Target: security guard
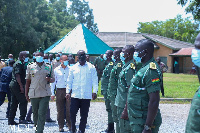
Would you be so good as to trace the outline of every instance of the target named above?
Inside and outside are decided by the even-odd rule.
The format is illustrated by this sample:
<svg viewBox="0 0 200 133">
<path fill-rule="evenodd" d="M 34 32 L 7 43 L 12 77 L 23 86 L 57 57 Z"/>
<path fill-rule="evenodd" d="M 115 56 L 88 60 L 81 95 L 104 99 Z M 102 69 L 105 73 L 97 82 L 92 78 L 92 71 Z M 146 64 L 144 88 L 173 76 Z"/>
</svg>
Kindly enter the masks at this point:
<svg viewBox="0 0 200 133">
<path fill-rule="evenodd" d="M 38 52 L 36 54 L 36 62 L 33 62 L 28 65 L 26 73 L 26 87 L 25 94 L 26 98 L 29 102 L 30 99 L 32 106 L 33 116 L 34 124 L 36 128 L 36 132 L 38 133 L 42 133 L 44 128 L 45 123 L 46 113 L 48 107 L 51 94 L 51 91 L 49 83 L 55 82 L 54 81 L 54 79 L 52 71 L 50 65 L 43 62 L 43 58 L 44 54 L 42 49 L 40 48 Z"/>
<path fill-rule="evenodd" d="M 104 71 L 106 64 L 107 66 L 107 61 L 103 59 L 103 54 L 100 55 L 100 56 L 95 59 L 94 64 L 95 67 L 97 71 L 98 81 L 98 83 L 101 79 L 103 73 L 103 69 Z"/>
<path fill-rule="evenodd" d="M 27 122 L 25 119 L 25 118 L 27 111 L 27 101 L 25 97 L 24 91 L 26 81 L 25 80 L 26 70 L 25 63 L 28 59 L 27 55 L 28 55 L 26 51 L 23 51 L 19 53 L 19 60 L 16 61 L 13 66 L 12 77 L 12 79 L 9 85 L 11 93 L 11 98 L 10 111 L 8 121 L 8 125 L 15 125 L 17 124 L 14 120 L 16 113 L 18 105 L 19 104 L 20 115 L 19 122 L 21 124 L 27 124 Z"/>
<path fill-rule="evenodd" d="M 108 87 L 110 75 L 111 71 L 113 67 L 114 63 L 111 58 L 113 54 L 113 51 L 111 50 L 107 50 L 105 54 L 104 55 L 104 60 L 108 60 L 106 61 L 110 63 L 105 67 L 104 71 L 103 69 L 103 74 L 101 80 L 101 92 L 104 97 L 105 100 L 106 110 L 108 113 L 108 128 L 103 132 L 109 133 L 113 133 L 114 131 L 114 124 L 112 116 L 111 106 L 110 105 L 110 101 L 107 94 Z"/>
<path fill-rule="evenodd" d="M 127 45 L 122 49 L 122 53 L 120 55 L 121 61 L 125 63 L 122 68 L 122 70 L 119 75 L 118 84 L 117 95 L 115 100 L 115 104 L 117 107 L 117 115 L 119 122 L 120 133 L 130 133 L 131 131 L 129 123 L 129 120 L 122 119 L 121 116 L 126 104 L 127 99 L 128 89 L 130 85 L 130 82 L 132 78 L 135 73 L 136 69 L 136 66 L 133 60 L 134 46 L 130 45 Z"/>
<path fill-rule="evenodd" d="M 162 74 L 159 67 L 157 63 L 154 59 L 153 57 L 154 49 L 154 43 L 147 39 L 143 39 L 138 42 L 137 43 L 135 47 L 134 58 L 136 62 L 140 62 L 142 63 L 142 67 L 133 77 L 131 81 L 131 85 L 129 89 L 128 98 L 128 117 L 130 121 L 130 123 L 131 129 L 133 133 L 158 133 L 162 120 L 159 108 L 158 109 L 159 105 L 160 95 L 159 95 L 161 88 Z"/>
<path fill-rule="evenodd" d="M 122 50 L 123 49 L 118 49 L 114 50 L 113 54 L 112 59 L 114 62 L 114 66 L 112 70 L 111 71 L 108 87 L 108 96 L 111 103 L 111 107 L 113 120 L 116 124 L 116 133 L 119 133 L 119 126 L 117 114 L 117 109 L 115 105 L 114 106 L 115 100 L 115 98 L 117 94 L 118 80 L 119 73 L 120 73 L 122 69 L 122 65 L 123 65 L 120 59 L 120 54 Z"/>
<path fill-rule="evenodd" d="M 194 96 L 192 100 L 191 106 L 188 117 L 186 126 L 186 130 L 185 133 L 198 133 L 200 132 L 200 128 L 199 124 L 200 120 L 200 87 L 199 87 Z M 198 73 L 198 77 L 200 80 L 199 76 L 200 76 L 199 70 L 200 66 L 200 61 L 199 63 L 200 57 L 200 33 L 199 33 L 196 39 L 194 45 L 195 43 L 195 49 L 192 50 L 192 54 L 191 59 L 192 57 L 192 61 L 196 66 L 198 71 L 197 75 Z"/>
</svg>

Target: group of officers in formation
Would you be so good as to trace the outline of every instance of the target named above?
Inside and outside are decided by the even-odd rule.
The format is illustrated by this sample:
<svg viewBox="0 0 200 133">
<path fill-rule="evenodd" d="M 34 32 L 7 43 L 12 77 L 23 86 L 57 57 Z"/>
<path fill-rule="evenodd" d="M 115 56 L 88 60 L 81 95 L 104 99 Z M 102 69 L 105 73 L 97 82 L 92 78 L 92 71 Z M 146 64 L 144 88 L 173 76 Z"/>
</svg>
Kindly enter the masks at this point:
<svg viewBox="0 0 200 133">
<path fill-rule="evenodd" d="M 18 124 L 14 120 L 18 104 L 19 104 L 20 114 L 19 123 L 26 123 L 27 122 L 25 118 L 27 111 L 27 101 L 31 101 L 34 125 L 36 128 L 36 132 L 41 133 L 43 132 L 50 98 L 54 101 L 56 95 L 57 117 L 60 132 L 64 131 L 64 127 L 65 119 L 70 133 L 84 133 L 85 131 L 90 104 L 91 99 L 95 100 L 97 96 L 98 86 L 98 81 L 101 81 L 101 94 L 104 96 L 106 108 L 108 115 L 108 128 L 101 133 L 158 133 L 162 120 L 161 114 L 159 108 L 160 94 L 160 90 L 163 89 L 162 94 L 164 97 L 163 78 L 163 74 L 167 69 L 163 70 L 163 65 L 160 61 L 160 59 L 155 60 L 153 56 L 154 50 L 154 43 L 150 40 L 144 39 L 137 42 L 135 46 L 131 45 L 127 45 L 120 49 L 110 50 L 96 58 L 92 65 L 89 61 L 89 57 L 83 50 L 79 50 L 77 54 L 78 60 L 76 64 L 72 55 L 62 55 L 61 52 L 57 54 L 54 61 L 50 54 L 50 61 L 48 55 L 44 54 L 41 48 L 33 55 L 33 61 L 28 64 L 28 52 L 24 51 L 20 52 L 17 62 L 9 61 L 11 68 L 13 64 L 11 83 L 10 81 L 9 87 L 11 91 L 11 100 L 10 109 L 8 109 L 8 125 L 14 125 Z M 199 124 L 200 118 L 200 92 L 199 88 L 194 97 L 195 100 L 192 103 L 186 126 L 186 133 L 193 133 L 200 132 L 200 128 Z M 195 42 L 195 49 L 192 54 L 193 63 L 198 67 L 200 67 L 200 33 Z M 79 107 L 80 109 L 81 120 L 79 126 L 79 130 L 77 130 L 75 125 L 76 121 L 76 117 Z M 1 83 L 3 77 L 5 80 L 5 74 L 1 78 Z M 1 69 L 1 75 L 4 73 Z"/>
</svg>

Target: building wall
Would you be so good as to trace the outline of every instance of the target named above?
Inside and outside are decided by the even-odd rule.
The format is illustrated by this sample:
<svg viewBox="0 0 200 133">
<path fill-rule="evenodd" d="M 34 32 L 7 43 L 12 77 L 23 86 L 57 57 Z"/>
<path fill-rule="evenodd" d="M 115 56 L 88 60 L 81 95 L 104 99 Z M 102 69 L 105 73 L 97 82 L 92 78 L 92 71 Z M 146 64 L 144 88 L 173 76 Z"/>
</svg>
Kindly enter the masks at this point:
<svg viewBox="0 0 200 133">
<path fill-rule="evenodd" d="M 167 57 L 167 61 L 168 71 L 166 72 L 173 72 L 173 57 L 169 56 L 169 53 L 170 55 L 173 51 L 173 50 L 165 46 L 158 43 L 156 43 L 159 47 L 159 49 L 155 49 L 154 52 L 154 58 L 161 57 Z"/>
</svg>

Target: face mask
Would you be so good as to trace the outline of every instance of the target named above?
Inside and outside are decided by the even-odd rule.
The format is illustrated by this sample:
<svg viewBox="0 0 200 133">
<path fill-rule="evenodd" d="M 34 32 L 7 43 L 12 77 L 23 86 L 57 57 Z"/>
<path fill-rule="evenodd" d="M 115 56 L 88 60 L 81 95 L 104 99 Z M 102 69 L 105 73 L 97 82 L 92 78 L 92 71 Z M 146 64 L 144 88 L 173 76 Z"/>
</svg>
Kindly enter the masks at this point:
<svg viewBox="0 0 200 133">
<path fill-rule="evenodd" d="M 104 60 L 107 60 L 106 54 L 104 54 L 103 57 Z"/>
<path fill-rule="evenodd" d="M 59 53 L 60 57 L 62 56 L 62 53 Z"/>
<path fill-rule="evenodd" d="M 196 49 L 193 49 L 192 52 L 191 57 L 192 61 L 196 66 L 200 67 L 200 50 Z"/>
<path fill-rule="evenodd" d="M 34 57 L 33 55 L 33 59 L 36 59 L 35 55 Z"/>
<path fill-rule="evenodd" d="M 75 64 L 70 64 L 70 66 L 73 66 Z"/>
<path fill-rule="evenodd" d="M 28 62 L 29 57 L 26 57 L 24 60 L 24 62 Z"/>
<path fill-rule="evenodd" d="M 141 63 L 141 57 L 138 56 L 138 52 L 134 52 L 134 53 L 133 57 L 136 62 L 137 63 Z"/>
<path fill-rule="evenodd" d="M 41 56 L 36 56 L 36 62 L 40 62 L 39 63 L 43 62 L 43 57 Z"/>
<path fill-rule="evenodd" d="M 56 60 L 60 60 L 60 57 L 56 57 Z"/>
<path fill-rule="evenodd" d="M 120 58 L 123 63 L 125 60 L 124 53 L 122 51 L 120 54 Z"/>
<path fill-rule="evenodd" d="M 68 61 L 64 61 L 63 63 L 66 67 L 68 65 Z"/>
<path fill-rule="evenodd" d="M 10 61 L 14 59 L 13 58 L 9 58 Z"/>
<path fill-rule="evenodd" d="M 112 54 L 112 59 L 115 63 L 116 61 L 116 60 Z"/>
<path fill-rule="evenodd" d="M 44 62 L 47 63 L 48 61 L 48 59 L 44 59 Z"/>
</svg>

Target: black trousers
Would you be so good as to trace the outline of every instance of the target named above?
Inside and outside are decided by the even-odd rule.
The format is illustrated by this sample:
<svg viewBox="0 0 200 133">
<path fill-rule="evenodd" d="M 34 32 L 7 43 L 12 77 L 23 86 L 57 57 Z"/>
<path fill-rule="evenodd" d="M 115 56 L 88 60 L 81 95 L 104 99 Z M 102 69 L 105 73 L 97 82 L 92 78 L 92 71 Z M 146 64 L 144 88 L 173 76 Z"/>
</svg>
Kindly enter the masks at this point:
<svg viewBox="0 0 200 133">
<path fill-rule="evenodd" d="M 76 120 L 76 116 L 79 109 L 80 107 L 80 113 L 81 119 L 80 118 L 79 130 L 82 132 L 80 133 L 84 133 L 85 131 L 86 126 L 87 122 L 88 112 L 89 112 L 90 102 L 92 100 L 88 99 L 85 99 L 71 98 L 70 112 L 71 126 L 72 132 L 75 132 L 76 128 L 76 124 L 75 126 Z"/>
</svg>

